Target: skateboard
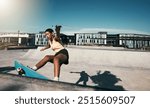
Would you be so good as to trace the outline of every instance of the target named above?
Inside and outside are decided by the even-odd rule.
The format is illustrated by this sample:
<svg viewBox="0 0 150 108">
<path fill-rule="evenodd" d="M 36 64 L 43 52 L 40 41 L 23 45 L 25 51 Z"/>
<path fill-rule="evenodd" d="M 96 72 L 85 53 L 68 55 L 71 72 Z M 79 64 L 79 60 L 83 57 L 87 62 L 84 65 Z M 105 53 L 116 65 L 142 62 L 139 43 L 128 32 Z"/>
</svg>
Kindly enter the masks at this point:
<svg viewBox="0 0 150 108">
<path fill-rule="evenodd" d="M 49 80 L 48 78 L 38 73 L 29 67 L 28 66 L 24 66 L 23 64 L 17 61 L 14 61 L 14 64 L 16 71 L 17 69 L 18 75 L 27 77 L 36 78 L 40 79 Z"/>
</svg>

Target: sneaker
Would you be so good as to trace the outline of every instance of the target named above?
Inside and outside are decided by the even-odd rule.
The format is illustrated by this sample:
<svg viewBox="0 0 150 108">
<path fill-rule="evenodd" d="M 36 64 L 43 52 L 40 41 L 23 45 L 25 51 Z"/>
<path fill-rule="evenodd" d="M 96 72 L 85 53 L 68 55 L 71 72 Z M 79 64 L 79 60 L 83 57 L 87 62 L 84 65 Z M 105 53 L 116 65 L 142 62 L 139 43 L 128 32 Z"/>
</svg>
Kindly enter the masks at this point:
<svg viewBox="0 0 150 108">
<path fill-rule="evenodd" d="M 32 68 L 28 66 L 26 66 L 34 71 L 37 71 Z"/>
<path fill-rule="evenodd" d="M 59 78 L 58 77 L 54 77 L 53 81 L 54 80 L 55 81 L 59 81 Z"/>
</svg>

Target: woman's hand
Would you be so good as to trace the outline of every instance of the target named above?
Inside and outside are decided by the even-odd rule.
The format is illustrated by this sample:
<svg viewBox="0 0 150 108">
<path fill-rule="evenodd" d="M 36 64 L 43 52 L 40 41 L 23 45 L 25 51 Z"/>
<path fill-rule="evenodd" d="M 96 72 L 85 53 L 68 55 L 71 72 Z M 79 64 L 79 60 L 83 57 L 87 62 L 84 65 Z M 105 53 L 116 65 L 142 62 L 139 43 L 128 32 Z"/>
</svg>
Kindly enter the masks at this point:
<svg viewBox="0 0 150 108">
<path fill-rule="evenodd" d="M 50 46 L 48 43 L 48 45 L 44 47 L 41 49 L 39 50 L 42 51 L 43 51 L 51 47 Z"/>
<path fill-rule="evenodd" d="M 56 33 L 60 33 L 61 26 L 60 25 L 56 25 L 55 28 Z"/>
</svg>

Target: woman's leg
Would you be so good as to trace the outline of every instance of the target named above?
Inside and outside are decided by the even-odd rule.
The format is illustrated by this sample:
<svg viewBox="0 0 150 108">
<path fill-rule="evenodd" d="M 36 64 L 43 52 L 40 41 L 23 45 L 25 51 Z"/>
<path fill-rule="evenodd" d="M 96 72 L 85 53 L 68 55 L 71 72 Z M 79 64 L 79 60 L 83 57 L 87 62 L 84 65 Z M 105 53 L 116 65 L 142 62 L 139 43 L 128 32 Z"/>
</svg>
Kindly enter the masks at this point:
<svg viewBox="0 0 150 108">
<path fill-rule="evenodd" d="M 54 55 L 46 55 L 44 58 L 35 65 L 37 69 L 36 70 L 40 69 L 42 67 L 48 62 L 52 62 L 54 58 Z"/>
<path fill-rule="evenodd" d="M 53 61 L 54 65 L 54 77 L 55 77 L 59 78 L 60 74 L 60 68 L 63 63 L 67 60 L 67 56 L 62 54 L 58 54 L 58 55 L 54 57 Z"/>
</svg>

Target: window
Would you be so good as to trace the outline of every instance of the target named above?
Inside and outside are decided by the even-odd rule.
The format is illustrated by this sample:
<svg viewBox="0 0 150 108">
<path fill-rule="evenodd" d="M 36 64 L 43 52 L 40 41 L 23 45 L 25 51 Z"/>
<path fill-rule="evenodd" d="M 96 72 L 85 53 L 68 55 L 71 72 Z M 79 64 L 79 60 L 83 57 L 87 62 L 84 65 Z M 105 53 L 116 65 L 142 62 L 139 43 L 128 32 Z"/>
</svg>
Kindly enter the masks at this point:
<svg viewBox="0 0 150 108">
<path fill-rule="evenodd" d="M 7 42 L 7 38 L 5 38 L 5 42 Z"/>
<path fill-rule="evenodd" d="M 41 41 L 43 41 L 43 38 L 41 38 Z"/>
<path fill-rule="evenodd" d="M 93 33 L 93 38 L 95 38 L 95 35 Z"/>
</svg>

